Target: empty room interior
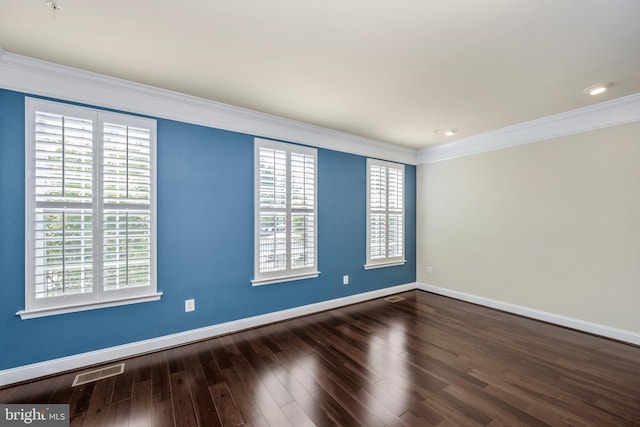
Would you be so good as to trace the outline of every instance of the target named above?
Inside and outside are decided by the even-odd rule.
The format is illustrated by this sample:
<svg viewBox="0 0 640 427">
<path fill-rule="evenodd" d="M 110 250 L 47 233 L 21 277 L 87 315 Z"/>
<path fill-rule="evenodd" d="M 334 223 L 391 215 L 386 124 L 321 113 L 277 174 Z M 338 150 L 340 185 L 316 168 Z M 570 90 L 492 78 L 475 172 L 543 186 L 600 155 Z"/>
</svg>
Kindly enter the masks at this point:
<svg viewBox="0 0 640 427">
<path fill-rule="evenodd" d="M 0 0 L 0 425 L 36 424 L 46 415 L 73 426 L 499 426 L 640 426 L 640 2 L 633 0 L 341 1 L 157 1 Z"/>
</svg>

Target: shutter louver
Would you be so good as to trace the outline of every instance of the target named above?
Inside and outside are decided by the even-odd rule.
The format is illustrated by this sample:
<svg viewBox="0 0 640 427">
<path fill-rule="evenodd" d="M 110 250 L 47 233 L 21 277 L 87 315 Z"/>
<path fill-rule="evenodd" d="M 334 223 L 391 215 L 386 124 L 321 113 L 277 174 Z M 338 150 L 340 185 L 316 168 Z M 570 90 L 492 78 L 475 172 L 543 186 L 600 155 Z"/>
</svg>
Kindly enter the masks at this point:
<svg viewBox="0 0 640 427">
<path fill-rule="evenodd" d="M 103 175 L 103 289 L 107 291 L 151 285 L 151 135 L 150 130 L 109 123 L 104 123 Z"/>
<path fill-rule="evenodd" d="M 259 264 L 260 272 L 284 271 L 287 267 L 286 260 L 286 210 L 287 178 L 287 152 L 266 148 L 260 148 L 260 165 L 259 178 L 260 188 L 259 192 L 260 214 L 260 223 Z"/>
<path fill-rule="evenodd" d="M 290 239 L 291 255 L 291 269 L 313 267 L 315 258 L 315 225 L 314 216 L 315 202 L 315 162 L 313 156 L 296 153 L 291 153 L 291 235 Z"/>
<path fill-rule="evenodd" d="M 376 259 L 385 258 L 387 255 L 386 247 L 387 235 L 387 218 L 386 214 L 387 198 L 387 183 L 386 168 L 373 165 L 370 169 L 370 242 L 370 259 Z"/>
<path fill-rule="evenodd" d="M 403 219 L 403 173 L 400 169 L 388 168 L 388 187 L 389 191 L 388 200 L 388 221 L 389 225 L 388 230 L 388 257 L 394 257 L 403 256 L 403 243 L 404 239 L 403 232 L 404 228 Z"/>
<path fill-rule="evenodd" d="M 34 176 L 35 212 L 33 235 L 35 278 L 35 299 L 61 296 L 92 291 L 93 277 L 93 212 L 92 208 L 93 186 L 93 125 L 91 120 L 35 111 L 35 134 L 33 151 L 35 159 L 33 171 Z"/>
</svg>

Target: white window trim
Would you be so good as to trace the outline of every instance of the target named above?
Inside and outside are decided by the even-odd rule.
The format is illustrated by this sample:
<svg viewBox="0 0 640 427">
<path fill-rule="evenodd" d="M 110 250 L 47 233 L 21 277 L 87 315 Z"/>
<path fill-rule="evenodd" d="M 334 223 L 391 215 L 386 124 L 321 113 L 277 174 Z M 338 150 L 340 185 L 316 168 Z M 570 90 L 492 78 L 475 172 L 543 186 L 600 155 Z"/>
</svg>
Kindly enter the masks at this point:
<svg viewBox="0 0 640 427">
<path fill-rule="evenodd" d="M 38 309 L 18 311 L 16 314 L 20 316 L 22 320 L 30 319 L 69 313 L 112 307 L 148 302 L 160 300 L 163 294 L 162 292 L 158 292 L 144 296 L 127 297 L 116 300 L 107 301 L 92 303 L 71 305 Z"/>
<path fill-rule="evenodd" d="M 318 166 L 317 149 L 299 145 L 274 141 L 255 137 L 254 144 L 254 278 L 251 282 L 253 286 L 257 286 L 318 277 L 320 273 L 317 269 L 318 263 L 318 207 L 317 203 L 318 173 Z M 260 244 L 260 203 L 259 199 L 260 173 L 260 148 L 270 148 L 287 152 L 288 160 L 291 152 L 300 153 L 314 156 L 315 160 L 314 177 L 315 190 L 314 195 L 314 222 L 315 226 L 314 247 L 314 263 L 312 267 L 302 269 L 269 272 L 265 273 L 259 273 L 260 254 L 259 250 Z M 290 193 L 290 169 L 287 178 L 287 205 L 286 212 L 287 218 L 291 218 Z M 289 251 L 287 257 L 287 263 L 291 260 Z"/>
<path fill-rule="evenodd" d="M 366 164 L 367 175 L 366 179 L 367 191 L 366 204 L 367 202 L 366 215 L 366 262 L 364 266 L 365 270 L 403 265 L 408 261 L 405 259 L 406 247 L 406 214 L 405 210 L 406 202 L 406 182 L 405 165 L 391 162 L 368 158 Z M 375 165 L 387 168 L 398 169 L 402 171 L 403 183 L 402 188 L 403 194 L 402 223 L 403 229 L 402 256 L 388 257 L 377 259 L 370 259 L 371 249 L 370 245 L 371 241 L 371 206 L 370 202 L 371 196 L 371 165 Z"/>
<path fill-rule="evenodd" d="M 364 269 L 367 270 L 380 268 L 398 266 L 406 264 L 407 260 L 405 259 L 401 259 L 400 261 L 386 262 L 368 263 L 364 265 Z"/>
<path fill-rule="evenodd" d="M 163 293 L 157 291 L 157 238 L 156 205 L 156 155 L 157 133 L 155 120 L 130 115 L 114 113 L 101 110 L 32 98 L 26 98 L 25 105 L 25 237 L 25 309 L 15 313 L 23 319 L 28 319 L 59 314 L 159 300 Z M 151 133 L 150 159 L 151 167 L 151 198 L 149 206 L 151 217 L 150 239 L 151 243 L 151 286 L 118 290 L 103 291 L 101 281 L 95 280 L 92 292 L 66 296 L 50 297 L 45 301 L 37 302 L 35 298 L 33 276 L 35 270 L 33 258 L 33 248 L 30 234 L 32 226 L 32 212 L 35 208 L 35 193 L 32 189 L 36 182 L 32 175 L 34 156 L 33 152 L 35 136 L 35 111 L 44 111 L 93 120 L 93 140 L 99 143 L 100 128 L 105 121 L 119 123 L 149 129 Z M 93 229 L 93 241 L 102 241 L 102 226 Z M 96 191 L 100 191 L 102 185 L 101 178 L 97 178 Z M 96 150 L 95 159 L 97 165 L 101 155 L 101 150 Z M 103 205 L 100 200 L 93 207 Z M 93 213 L 100 216 L 100 209 Z M 100 249 L 94 257 L 99 257 Z M 100 192 L 96 198 L 101 199 Z"/>
</svg>

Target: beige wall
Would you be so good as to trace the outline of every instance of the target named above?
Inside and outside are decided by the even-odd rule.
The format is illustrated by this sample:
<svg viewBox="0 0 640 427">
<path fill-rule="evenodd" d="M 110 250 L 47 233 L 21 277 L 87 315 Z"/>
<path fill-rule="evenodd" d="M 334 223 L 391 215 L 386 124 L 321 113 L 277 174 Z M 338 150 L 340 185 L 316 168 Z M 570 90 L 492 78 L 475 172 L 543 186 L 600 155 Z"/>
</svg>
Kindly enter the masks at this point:
<svg viewBox="0 0 640 427">
<path fill-rule="evenodd" d="M 640 123 L 626 125 L 419 166 L 417 173 L 417 257 L 417 278 L 419 282 L 625 330 L 640 333 Z M 433 274 L 426 274 L 426 265 L 432 266 Z"/>
</svg>

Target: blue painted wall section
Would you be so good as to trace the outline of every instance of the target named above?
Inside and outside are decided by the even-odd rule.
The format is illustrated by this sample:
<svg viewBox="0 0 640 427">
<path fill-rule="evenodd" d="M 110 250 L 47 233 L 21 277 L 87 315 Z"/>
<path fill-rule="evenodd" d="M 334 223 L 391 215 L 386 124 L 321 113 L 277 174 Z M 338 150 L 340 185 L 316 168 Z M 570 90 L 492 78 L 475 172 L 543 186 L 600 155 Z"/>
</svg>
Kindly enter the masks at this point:
<svg viewBox="0 0 640 427">
<path fill-rule="evenodd" d="M 416 280 L 416 187 L 416 167 L 406 165 L 406 265 L 364 271 L 366 243 L 366 157 L 322 149 L 318 153 L 318 258 L 320 274 L 319 278 L 253 287 L 250 282 L 253 277 L 254 179 L 253 136 L 158 118 L 157 133 L 158 146 L 157 159 L 158 290 L 165 293 L 160 301 L 25 320 L 14 314 L 24 308 L 24 258 L 25 94 L 0 89 L 0 290 L 0 370 L 119 345 L 327 300 L 412 282 Z M 196 312 L 184 313 L 184 300 L 188 298 L 196 298 Z M 343 286 L 341 277 L 347 273 L 351 284 Z"/>
</svg>

